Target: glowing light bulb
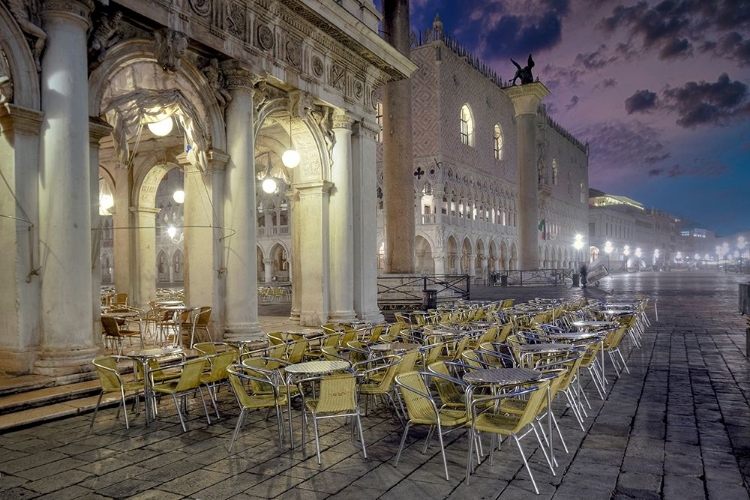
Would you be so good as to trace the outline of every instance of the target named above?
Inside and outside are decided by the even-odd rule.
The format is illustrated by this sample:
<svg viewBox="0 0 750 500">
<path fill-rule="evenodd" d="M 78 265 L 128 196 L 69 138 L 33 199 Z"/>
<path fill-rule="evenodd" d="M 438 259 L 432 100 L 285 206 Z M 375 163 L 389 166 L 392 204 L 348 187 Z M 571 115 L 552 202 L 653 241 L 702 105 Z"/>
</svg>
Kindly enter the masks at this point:
<svg viewBox="0 0 750 500">
<path fill-rule="evenodd" d="M 169 226 L 167 230 L 167 232 L 170 238 L 174 238 L 176 235 L 177 229 L 173 226 Z"/>
<path fill-rule="evenodd" d="M 167 116 L 165 119 L 155 122 L 147 124 L 148 128 L 154 135 L 162 137 L 166 136 L 170 134 L 173 128 L 173 121 L 171 117 Z"/>
<path fill-rule="evenodd" d="M 270 194 L 275 192 L 277 186 L 275 180 L 271 178 L 267 178 L 263 180 L 262 184 L 262 188 L 264 192 Z"/>
<path fill-rule="evenodd" d="M 180 204 L 184 203 L 185 199 L 185 192 L 182 190 L 178 190 L 173 193 L 173 198 L 176 203 Z"/>
<path fill-rule="evenodd" d="M 284 152 L 282 156 L 282 162 L 286 168 L 294 168 L 298 166 L 301 160 L 299 152 L 293 149 L 289 149 Z"/>
<path fill-rule="evenodd" d="M 114 206 L 114 200 L 112 195 L 108 194 L 104 194 L 100 195 L 100 207 L 104 209 L 104 210 L 108 210 Z"/>
</svg>

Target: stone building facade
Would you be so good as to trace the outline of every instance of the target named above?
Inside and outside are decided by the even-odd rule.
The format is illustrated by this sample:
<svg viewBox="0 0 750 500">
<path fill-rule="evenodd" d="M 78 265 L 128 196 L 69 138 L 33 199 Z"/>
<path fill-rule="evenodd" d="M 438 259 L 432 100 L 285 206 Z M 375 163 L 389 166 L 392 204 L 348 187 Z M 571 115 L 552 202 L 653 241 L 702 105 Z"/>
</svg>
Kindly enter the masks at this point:
<svg viewBox="0 0 750 500">
<path fill-rule="evenodd" d="M 6 256 L 0 263 L 0 279 L 5 283 L 0 298 L 0 372 L 60 375 L 91 369 L 90 360 L 101 348 L 99 321 L 101 232 L 111 230 L 114 288 L 129 294 L 131 303 L 143 307 L 155 297 L 158 270 L 156 249 L 159 185 L 169 171 L 179 168 L 184 176 L 183 234 L 185 295 L 189 306 L 212 306 L 213 338 L 247 338 L 260 333 L 257 315 L 257 177 L 285 179 L 293 281 L 292 318 L 304 325 L 318 325 L 332 319 L 380 319 L 376 301 L 376 214 L 365 201 L 376 191 L 375 91 L 386 82 L 409 77 L 415 66 L 378 36 L 379 13 L 371 0 L 183 1 L 4 0 L 0 5 L 0 166 L 7 192 L 0 198 L 0 240 Z M 99 210 L 101 178 L 112 197 L 112 226 L 104 227 Z M 297 168 L 287 170 L 280 158 L 292 146 L 302 158 Z M 349 214 L 357 214 L 358 226 L 349 225 Z M 171 123 L 172 131 L 158 129 Z"/>
<path fill-rule="evenodd" d="M 581 259 L 572 246 L 576 234 L 586 235 L 588 220 L 588 148 L 551 119 L 537 97 L 527 95 L 537 87 L 546 96 L 546 89 L 539 83 L 510 87 L 478 59 L 471 55 L 454 40 L 444 35 L 441 21 L 437 17 L 432 27 L 425 34 L 413 36 L 411 59 L 419 67 L 411 78 L 412 103 L 414 208 L 416 221 L 415 268 L 419 274 L 467 274 L 481 280 L 493 272 L 525 268 L 572 268 Z M 529 134 L 518 132 L 522 106 L 526 106 L 535 138 L 524 158 L 518 152 Z M 384 245 L 382 193 L 383 162 L 379 161 L 379 230 L 380 268 L 382 272 Z M 534 196 L 528 208 L 522 208 L 521 174 L 531 178 L 529 189 Z M 519 239 L 523 217 L 530 232 L 531 245 L 523 245 Z M 520 265 L 520 255 L 532 249 L 528 246 L 537 246 L 529 265 Z"/>
</svg>

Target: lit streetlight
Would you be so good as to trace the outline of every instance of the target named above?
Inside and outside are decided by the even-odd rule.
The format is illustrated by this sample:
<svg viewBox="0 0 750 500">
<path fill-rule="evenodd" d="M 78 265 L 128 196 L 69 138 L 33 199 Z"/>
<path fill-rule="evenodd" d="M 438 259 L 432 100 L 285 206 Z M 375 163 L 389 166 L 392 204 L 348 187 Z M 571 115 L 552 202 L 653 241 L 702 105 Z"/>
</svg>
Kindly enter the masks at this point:
<svg viewBox="0 0 750 500">
<path fill-rule="evenodd" d="M 611 241 L 606 241 L 605 243 L 604 250 L 607 255 L 607 267 L 609 271 L 610 265 L 610 255 L 613 250 L 613 247 Z"/>
</svg>

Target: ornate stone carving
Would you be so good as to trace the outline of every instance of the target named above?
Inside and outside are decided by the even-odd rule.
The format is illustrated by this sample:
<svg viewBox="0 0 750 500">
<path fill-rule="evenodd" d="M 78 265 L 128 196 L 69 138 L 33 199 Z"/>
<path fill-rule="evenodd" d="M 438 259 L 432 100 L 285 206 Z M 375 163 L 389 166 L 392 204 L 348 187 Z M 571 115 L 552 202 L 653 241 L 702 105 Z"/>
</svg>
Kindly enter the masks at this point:
<svg viewBox="0 0 750 500">
<path fill-rule="evenodd" d="M 253 98 L 256 111 L 260 110 L 260 109 L 269 97 L 269 93 L 268 86 L 266 80 L 261 80 L 256 83 L 255 88 L 255 92 Z"/>
<path fill-rule="evenodd" d="M 357 100 L 361 100 L 364 93 L 364 85 L 361 81 L 357 80 L 354 84 L 354 96 Z"/>
<path fill-rule="evenodd" d="M 377 110 L 378 97 L 376 89 L 373 89 L 370 94 L 370 103 L 373 110 Z"/>
<path fill-rule="evenodd" d="M 188 43 L 188 39 L 186 34 L 166 28 L 155 32 L 156 47 L 155 48 L 155 56 L 159 65 L 167 72 L 174 73 L 180 69 L 180 62 L 187 52 Z"/>
<path fill-rule="evenodd" d="M 288 38 L 285 45 L 286 53 L 286 61 L 296 68 L 300 68 L 301 62 L 301 43 L 297 40 L 293 38 Z"/>
<path fill-rule="evenodd" d="M 338 122 L 334 122 L 332 114 L 332 108 L 325 106 L 317 106 L 311 113 L 314 120 L 324 138 L 330 159 L 332 159 L 333 148 L 336 142 L 335 135 L 332 129 L 337 126 Z M 348 123 L 348 127 L 351 128 L 351 119 Z M 345 126 L 342 122 L 340 126 Z"/>
<path fill-rule="evenodd" d="M 331 67 L 331 79 L 330 84 L 335 88 L 340 91 L 345 92 L 346 86 L 346 71 L 344 67 L 338 64 L 333 64 Z"/>
<path fill-rule="evenodd" d="M 8 0 L 8 5 L 18 24 L 22 31 L 34 41 L 31 45 L 33 54 L 37 67 L 37 71 L 41 71 L 41 55 L 44 48 L 47 36 L 41 27 L 41 4 L 40 0 Z"/>
<path fill-rule="evenodd" d="M 314 108 L 313 98 L 310 93 L 302 91 L 295 91 L 289 93 L 292 114 L 304 119 L 308 117 Z"/>
<path fill-rule="evenodd" d="M 316 56 L 312 56 L 312 69 L 313 75 L 319 78 L 324 75 L 324 64 L 322 60 Z"/>
<path fill-rule="evenodd" d="M 13 84 L 9 65 L 5 53 L 0 49 L 0 105 L 13 101 Z"/>
<path fill-rule="evenodd" d="M 211 0 L 189 0 L 189 4 L 192 10 L 197 14 L 202 17 L 206 16 L 210 13 L 211 9 Z"/>
<path fill-rule="evenodd" d="M 273 49 L 274 45 L 274 38 L 273 31 L 267 26 L 259 23 L 257 30 L 257 36 L 258 44 L 260 48 L 267 51 Z"/>
<path fill-rule="evenodd" d="M 101 16 L 90 38 L 88 49 L 90 71 L 99 66 L 104 59 L 107 49 L 114 45 L 121 39 L 120 28 L 123 15 L 121 11 L 115 11 L 115 12 Z"/>
<path fill-rule="evenodd" d="M 227 24 L 227 29 L 231 35 L 244 39 L 245 27 L 245 21 L 246 17 L 244 8 L 241 4 L 234 3 L 229 4 L 229 11 L 226 18 Z"/>
<path fill-rule="evenodd" d="M 219 105 L 222 109 L 226 107 L 227 103 L 231 101 L 232 97 L 229 91 L 225 87 L 224 74 L 219 66 L 218 59 L 212 58 L 207 65 L 202 68 L 202 71 L 214 93 L 214 95 Z"/>
<path fill-rule="evenodd" d="M 236 61 L 227 61 L 223 66 L 223 70 L 226 87 L 230 89 L 240 87 L 255 90 L 257 84 L 262 81 L 260 76 L 244 68 Z"/>
</svg>

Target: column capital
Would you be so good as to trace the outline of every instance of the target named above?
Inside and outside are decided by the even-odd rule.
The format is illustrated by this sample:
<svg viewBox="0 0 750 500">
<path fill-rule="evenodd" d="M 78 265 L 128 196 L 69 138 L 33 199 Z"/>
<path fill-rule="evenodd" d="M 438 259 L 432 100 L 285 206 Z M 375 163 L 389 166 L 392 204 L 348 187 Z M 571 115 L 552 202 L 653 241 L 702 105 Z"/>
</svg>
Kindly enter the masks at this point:
<svg viewBox="0 0 750 500">
<path fill-rule="evenodd" d="M 344 129 L 351 130 L 353 124 L 355 120 L 355 116 L 349 112 L 345 110 L 339 109 L 335 109 L 332 118 L 332 129 Z"/>
<path fill-rule="evenodd" d="M 226 61 L 222 64 L 226 85 L 230 91 L 235 92 L 239 90 L 243 90 L 251 93 L 255 93 L 255 85 L 266 78 L 253 72 L 250 65 L 234 59 Z"/>
<path fill-rule="evenodd" d="M 375 140 L 378 134 L 381 130 L 381 128 L 375 120 L 372 120 L 367 117 L 362 117 L 358 122 L 355 132 L 360 134 L 370 139 Z"/>
<path fill-rule="evenodd" d="M 94 4 L 93 0 L 44 0 L 42 17 L 63 17 L 84 23 L 88 28 L 91 24 L 90 16 L 94 8 Z"/>
<path fill-rule="evenodd" d="M 211 149 L 208 153 L 209 169 L 212 171 L 218 171 L 223 172 L 226 170 L 226 166 L 230 159 L 229 155 L 222 151 L 217 149 Z"/>
<path fill-rule="evenodd" d="M 307 193 L 322 192 L 326 193 L 330 192 L 331 188 L 333 187 L 333 183 L 326 181 L 314 181 L 310 182 L 295 183 L 294 186 L 295 190 L 301 193 Z"/>
<path fill-rule="evenodd" d="M 541 82 L 533 82 L 535 83 L 526 84 L 504 88 L 503 91 L 512 100 L 515 110 L 516 116 L 528 114 L 535 115 L 542 99 L 551 92 Z"/>
<path fill-rule="evenodd" d="M 98 146 L 100 140 L 110 134 L 113 129 L 107 122 L 97 117 L 93 117 L 89 116 L 89 135 L 90 141 L 92 146 Z"/>
<path fill-rule="evenodd" d="M 35 135 L 39 134 L 44 113 L 39 111 L 22 107 L 10 103 L 6 103 L 0 106 L 0 135 L 4 135 L 16 132 L 20 132 Z"/>
</svg>

